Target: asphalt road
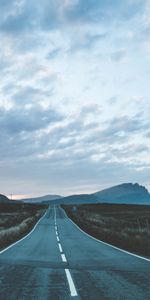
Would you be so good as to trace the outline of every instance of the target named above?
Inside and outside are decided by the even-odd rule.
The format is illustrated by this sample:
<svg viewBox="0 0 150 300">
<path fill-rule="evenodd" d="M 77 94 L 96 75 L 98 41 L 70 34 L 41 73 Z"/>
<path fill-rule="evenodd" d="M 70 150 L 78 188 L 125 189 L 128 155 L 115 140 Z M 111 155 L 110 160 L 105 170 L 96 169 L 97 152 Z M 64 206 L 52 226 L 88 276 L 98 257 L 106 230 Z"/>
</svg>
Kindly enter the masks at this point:
<svg viewBox="0 0 150 300">
<path fill-rule="evenodd" d="M 115 249 L 93 239 L 82 232 L 70 221 L 63 210 L 58 207 L 50 207 L 44 217 L 40 221 L 33 232 L 24 239 L 4 252 L 0 252 L 0 300 L 28 300 L 32 299 L 37 300 L 63 300 L 74 299 L 97 300 L 150 300 L 150 262 Z"/>
</svg>

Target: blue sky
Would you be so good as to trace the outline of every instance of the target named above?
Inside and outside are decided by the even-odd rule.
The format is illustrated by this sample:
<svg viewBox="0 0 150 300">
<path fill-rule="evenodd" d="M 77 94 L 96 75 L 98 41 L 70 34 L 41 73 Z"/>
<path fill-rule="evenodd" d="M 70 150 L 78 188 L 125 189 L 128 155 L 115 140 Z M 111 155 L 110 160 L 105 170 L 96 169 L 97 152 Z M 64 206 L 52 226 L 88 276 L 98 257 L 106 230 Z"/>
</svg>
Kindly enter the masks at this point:
<svg viewBox="0 0 150 300">
<path fill-rule="evenodd" d="M 138 182 L 150 189 L 150 104 L 149 93 L 150 71 L 150 3 L 146 0 L 98 0 L 45 0 L 41 1 L 13 0 L 0 0 L 0 7 L 0 129 L 0 192 L 8 195 L 13 192 L 14 197 L 33 196 L 51 193 L 64 194 L 93 192 L 109 186 L 125 182 Z"/>
</svg>

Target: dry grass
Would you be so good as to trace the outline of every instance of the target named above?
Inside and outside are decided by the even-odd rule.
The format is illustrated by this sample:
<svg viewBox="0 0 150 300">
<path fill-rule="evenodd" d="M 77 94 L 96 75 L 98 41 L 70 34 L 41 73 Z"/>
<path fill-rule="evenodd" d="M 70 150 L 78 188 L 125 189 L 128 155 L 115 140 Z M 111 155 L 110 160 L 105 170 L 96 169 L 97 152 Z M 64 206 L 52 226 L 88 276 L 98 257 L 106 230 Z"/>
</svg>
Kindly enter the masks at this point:
<svg viewBox="0 0 150 300">
<path fill-rule="evenodd" d="M 124 249 L 146 256 L 150 256 L 150 206 L 122 205 L 112 205 L 96 204 L 94 205 L 81 205 L 76 207 L 76 209 L 73 209 L 73 206 L 64 206 L 67 213 L 81 228 L 90 234 L 101 240 L 105 241 L 112 244 Z"/>
<path fill-rule="evenodd" d="M 2 205 L 1 203 L 0 208 L 0 249 L 2 249 L 21 238 L 22 237 L 30 231 L 38 220 L 43 214 L 45 211 L 46 207 L 31 205 L 13 204 L 13 206 L 6 204 L 8 205 Z"/>
</svg>

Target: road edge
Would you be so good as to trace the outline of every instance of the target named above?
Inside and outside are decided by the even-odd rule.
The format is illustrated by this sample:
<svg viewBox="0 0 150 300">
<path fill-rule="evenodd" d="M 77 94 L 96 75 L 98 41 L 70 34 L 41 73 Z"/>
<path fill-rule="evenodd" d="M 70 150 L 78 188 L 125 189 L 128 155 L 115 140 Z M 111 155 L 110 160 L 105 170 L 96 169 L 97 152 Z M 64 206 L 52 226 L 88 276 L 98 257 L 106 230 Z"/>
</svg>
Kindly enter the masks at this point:
<svg viewBox="0 0 150 300">
<path fill-rule="evenodd" d="M 96 238 L 87 233 L 83 230 L 69 217 L 68 216 L 64 209 L 62 208 L 64 211 L 68 219 L 83 233 L 89 237 L 93 239 L 98 242 L 110 247 L 122 252 L 126 253 L 127 254 L 143 260 L 150 262 L 150 259 L 147 258 L 134 253 L 130 252 L 118 247 L 103 241 Z"/>
<path fill-rule="evenodd" d="M 30 232 L 27 234 L 22 238 L 18 240 L 12 244 L 0 251 L 0 255 L 1 254 L 8 250 L 12 247 L 14 246 L 26 238 L 31 234 L 33 233 L 40 221 L 44 218 L 46 214 L 48 209 L 47 209 L 43 216 L 39 219 Z"/>
</svg>

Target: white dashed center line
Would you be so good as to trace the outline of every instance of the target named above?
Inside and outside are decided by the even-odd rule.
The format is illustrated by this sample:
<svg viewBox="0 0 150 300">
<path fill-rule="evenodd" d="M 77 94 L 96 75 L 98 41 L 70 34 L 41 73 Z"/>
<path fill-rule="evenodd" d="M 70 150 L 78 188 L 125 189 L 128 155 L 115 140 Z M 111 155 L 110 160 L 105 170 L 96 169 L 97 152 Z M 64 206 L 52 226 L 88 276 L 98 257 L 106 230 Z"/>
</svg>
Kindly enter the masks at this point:
<svg viewBox="0 0 150 300">
<path fill-rule="evenodd" d="M 61 257 L 63 262 L 67 262 L 67 260 L 65 254 L 61 254 Z"/>
<path fill-rule="evenodd" d="M 58 243 L 59 248 L 60 252 L 63 252 L 62 247 L 60 243 Z"/>
<path fill-rule="evenodd" d="M 76 297 L 78 296 L 77 291 L 75 286 L 70 272 L 69 269 L 65 269 L 65 271 L 68 283 L 71 296 L 72 297 Z M 66 263 L 67 261 L 65 254 L 63 252 L 61 244 L 59 239 L 58 232 L 58 228 L 56 220 L 56 209 L 54 206 L 54 217 L 55 225 L 56 237 L 58 244 L 59 249 L 62 261 Z"/>
<path fill-rule="evenodd" d="M 71 296 L 74 297 L 78 296 L 74 283 L 70 272 L 68 269 L 65 269 L 66 276 L 68 281 L 70 292 Z"/>
</svg>

